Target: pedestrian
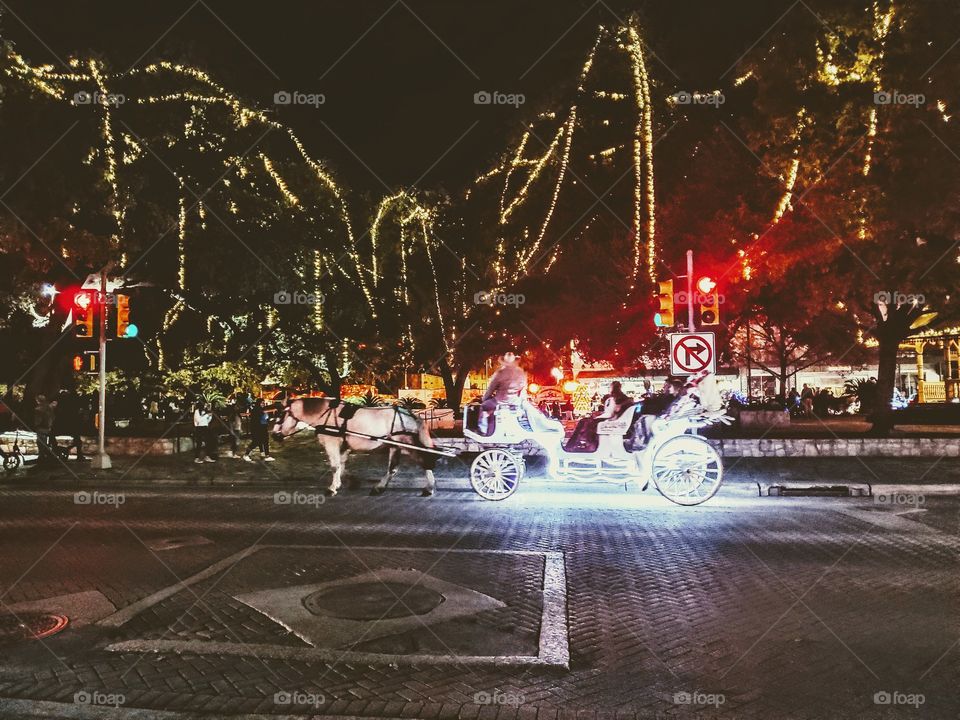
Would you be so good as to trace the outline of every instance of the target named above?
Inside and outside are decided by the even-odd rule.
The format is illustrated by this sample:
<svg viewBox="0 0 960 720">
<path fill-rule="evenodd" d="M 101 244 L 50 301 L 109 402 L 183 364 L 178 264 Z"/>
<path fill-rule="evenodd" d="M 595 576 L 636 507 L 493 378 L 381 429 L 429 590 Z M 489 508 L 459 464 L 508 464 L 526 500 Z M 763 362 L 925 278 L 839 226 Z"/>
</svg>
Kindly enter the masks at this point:
<svg viewBox="0 0 960 720">
<path fill-rule="evenodd" d="M 226 452 L 226 457 L 237 459 L 241 458 L 239 450 L 239 446 L 242 434 L 242 413 L 243 409 L 241 396 L 237 395 L 231 408 L 230 408 L 227 420 L 227 424 L 230 436 L 230 449 Z"/>
<path fill-rule="evenodd" d="M 641 396 L 642 399 L 653 397 L 654 394 L 652 390 L 652 382 L 649 378 L 645 378 L 643 381 L 644 390 Z"/>
<path fill-rule="evenodd" d="M 211 433 L 213 416 L 206 401 L 201 399 L 196 402 L 193 417 L 195 452 L 195 463 L 212 462 L 217 461 L 211 455 L 211 449 L 212 445 L 210 437 Z"/>
<path fill-rule="evenodd" d="M 81 400 L 74 390 L 65 388 L 60 391 L 56 405 L 52 437 L 52 444 L 57 453 L 65 458 L 69 456 L 71 449 L 75 448 L 78 462 L 90 460 L 83 455 L 82 442 L 82 411 Z M 60 448 L 56 439 L 60 435 L 68 435 L 71 439 L 71 443 L 65 448 Z"/>
<path fill-rule="evenodd" d="M 789 392 L 787 396 L 787 409 L 792 417 L 796 415 L 800 400 L 800 396 L 795 386 Z"/>
<path fill-rule="evenodd" d="M 259 449 L 264 461 L 271 462 L 275 459 L 269 454 L 269 414 L 266 409 L 262 398 L 258 398 L 251 407 L 249 417 L 251 440 L 243 457 L 243 461 L 252 462 L 251 453 L 254 449 Z"/>
<path fill-rule="evenodd" d="M 37 438 L 38 463 L 45 464 L 52 458 L 52 452 L 54 441 L 52 433 L 56 403 L 48 402 L 45 395 L 38 394 L 35 401 L 34 416 L 34 428 Z"/>
<path fill-rule="evenodd" d="M 813 399 L 813 408 L 815 415 L 822 418 L 827 417 L 833 399 L 833 395 L 828 388 L 824 387 L 823 386 Z"/>
<path fill-rule="evenodd" d="M 813 408 L 814 390 L 806 383 L 804 383 L 800 394 L 800 398 L 802 414 L 807 417 L 811 417 L 813 413 Z"/>
</svg>

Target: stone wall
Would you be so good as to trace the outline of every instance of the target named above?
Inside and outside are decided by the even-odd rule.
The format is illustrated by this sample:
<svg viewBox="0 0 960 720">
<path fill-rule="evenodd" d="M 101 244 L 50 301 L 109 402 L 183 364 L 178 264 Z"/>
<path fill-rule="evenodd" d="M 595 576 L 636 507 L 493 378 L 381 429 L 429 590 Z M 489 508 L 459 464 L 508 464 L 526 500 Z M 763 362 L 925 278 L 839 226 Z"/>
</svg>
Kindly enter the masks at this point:
<svg viewBox="0 0 960 720">
<path fill-rule="evenodd" d="M 723 457 L 853 457 L 857 456 L 890 457 L 912 456 L 917 457 L 960 457 L 960 438 L 896 438 L 890 439 L 868 438 L 842 439 L 805 439 L 797 438 L 773 439 L 727 439 L 710 441 L 718 450 Z M 465 438 L 438 438 L 437 445 L 469 453 L 480 453 L 486 447 Z M 543 455 L 542 448 L 526 441 L 519 447 L 524 455 Z"/>
<path fill-rule="evenodd" d="M 135 437 L 106 437 L 106 450 L 108 454 L 121 456 L 170 455 L 194 450 L 192 438 L 182 437 L 157 438 Z M 16 439 L 20 449 L 27 456 L 37 456 L 37 444 L 33 434 L 8 432 L 0 435 L 0 445 L 6 452 L 10 452 Z M 97 447 L 97 438 L 83 437 L 84 453 L 88 455 L 95 454 Z M 67 436 L 58 436 L 58 443 L 64 447 L 72 440 Z"/>
</svg>

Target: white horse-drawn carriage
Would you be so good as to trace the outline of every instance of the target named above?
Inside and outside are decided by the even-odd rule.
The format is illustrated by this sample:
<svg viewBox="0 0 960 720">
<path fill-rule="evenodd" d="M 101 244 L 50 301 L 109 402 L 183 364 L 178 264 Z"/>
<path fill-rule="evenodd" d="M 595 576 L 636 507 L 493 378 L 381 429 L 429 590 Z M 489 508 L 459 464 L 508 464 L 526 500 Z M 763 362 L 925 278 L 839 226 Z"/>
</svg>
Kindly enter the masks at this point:
<svg viewBox="0 0 960 720">
<path fill-rule="evenodd" d="M 470 480 L 475 491 L 487 500 L 504 500 L 518 490 L 526 468 L 522 447 L 527 442 L 540 446 L 548 457 L 550 475 L 557 478 L 604 480 L 621 483 L 638 482 L 645 488 L 650 480 L 664 497 L 680 505 L 697 505 L 711 498 L 721 486 L 723 471 L 722 460 L 713 446 L 704 438 L 693 433 L 705 426 L 731 422 L 722 409 L 712 409 L 703 402 L 703 392 L 697 387 L 705 378 L 701 376 L 690 380 L 684 394 L 659 417 L 642 416 L 640 404 L 629 405 L 616 416 L 598 422 L 596 448 L 586 452 L 565 448 L 563 425 L 539 417 L 531 418 L 524 404 L 497 406 L 492 426 L 484 434 L 479 427 L 480 406 L 472 405 L 464 408 L 464 435 L 484 448 L 471 463 Z"/>
</svg>

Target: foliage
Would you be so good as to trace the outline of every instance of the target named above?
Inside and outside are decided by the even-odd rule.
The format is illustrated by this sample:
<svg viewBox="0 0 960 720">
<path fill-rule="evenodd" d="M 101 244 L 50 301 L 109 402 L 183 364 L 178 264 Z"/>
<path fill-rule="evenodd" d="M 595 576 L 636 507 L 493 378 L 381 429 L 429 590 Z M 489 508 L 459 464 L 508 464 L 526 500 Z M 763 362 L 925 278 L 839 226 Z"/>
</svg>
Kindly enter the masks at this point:
<svg viewBox="0 0 960 720">
<path fill-rule="evenodd" d="M 160 376 L 158 385 L 164 395 L 181 396 L 196 393 L 206 396 L 224 398 L 234 393 L 244 391 L 256 394 L 260 391 L 259 374 L 245 362 L 226 361 L 208 366 L 202 365 L 188 356 L 187 362 L 177 370 L 168 370 Z"/>
<path fill-rule="evenodd" d="M 383 400 L 376 394 L 369 390 L 362 396 L 351 396 L 344 399 L 343 401 L 363 407 L 380 407 L 384 405 Z"/>
<path fill-rule="evenodd" d="M 427 406 L 420 400 L 411 396 L 406 396 L 398 399 L 394 404 L 398 407 L 409 410 L 423 409 Z"/>
</svg>

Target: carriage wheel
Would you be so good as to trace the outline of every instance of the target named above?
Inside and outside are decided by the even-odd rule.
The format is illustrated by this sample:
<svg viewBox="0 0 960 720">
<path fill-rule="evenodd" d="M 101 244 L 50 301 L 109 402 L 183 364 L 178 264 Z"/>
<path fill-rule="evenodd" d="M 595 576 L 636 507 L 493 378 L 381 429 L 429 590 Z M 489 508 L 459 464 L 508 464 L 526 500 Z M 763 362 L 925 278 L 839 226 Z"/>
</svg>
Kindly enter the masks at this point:
<svg viewBox="0 0 960 720">
<path fill-rule="evenodd" d="M 524 466 L 523 460 L 507 450 L 499 449 L 489 449 L 479 454 L 471 464 L 470 473 L 471 485 L 478 494 L 485 499 L 497 501 L 506 499 L 516 491 L 523 476 Z"/>
<path fill-rule="evenodd" d="M 666 441 L 657 450 L 652 461 L 651 476 L 659 492 L 669 500 L 677 504 L 688 506 L 700 504 L 711 498 L 718 490 L 722 482 L 723 468 L 721 458 L 709 442 L 702 438 L 690 435 L 679 435 Z"/>
<path fill-rule="evenodd" d="M 22 463 L 22 457 L 17 453 L 8 453 L 3 459 L 3 469 L 9 472 L 17 469 Z"/>
</svg>

